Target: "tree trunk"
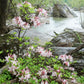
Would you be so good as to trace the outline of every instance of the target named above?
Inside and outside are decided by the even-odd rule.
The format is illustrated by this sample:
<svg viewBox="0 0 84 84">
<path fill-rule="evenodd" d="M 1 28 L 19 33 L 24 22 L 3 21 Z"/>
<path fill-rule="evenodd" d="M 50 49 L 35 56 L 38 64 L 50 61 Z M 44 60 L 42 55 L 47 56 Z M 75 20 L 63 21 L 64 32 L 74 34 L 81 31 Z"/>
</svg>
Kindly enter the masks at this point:
<svg viewBox="0 0 84 84">
<path fill-rule="evenodd" d="M 0 0 L 0 34 L 3 34 L 7 32 L 6 23 L 6 15 L 7 11 L 6 13 L 7 9 L 7 6 L 8 0 Z"/>
</svg>

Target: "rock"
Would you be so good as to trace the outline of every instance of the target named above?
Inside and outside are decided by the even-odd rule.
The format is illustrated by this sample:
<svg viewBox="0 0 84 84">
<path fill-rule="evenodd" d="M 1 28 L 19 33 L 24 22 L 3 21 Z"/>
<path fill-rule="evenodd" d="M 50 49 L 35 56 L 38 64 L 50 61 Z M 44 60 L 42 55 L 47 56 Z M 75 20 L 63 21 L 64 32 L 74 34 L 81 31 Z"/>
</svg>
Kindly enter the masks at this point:
<svg viewBox="0 0 84 84">
<path fill-rule="evenodd" d="M 53 7 L 49 7 L 45 10 L 47 10 L 48 16 L 52 16 L 53 11 Z"/>
<path fill-rule="evenodd" d="M 58 55 L 66 54 L 71 51 L 77 48 L 75 47 L 50 47 L 54 53 L 54 54 L 60 56 Z M 84 51 L 84 48 L 80 50 L 80 51 Z M 84 57 L 81 56 L 81 59 L 84 58 Z M 76 58 L 78 58 L 77 56 Z"/>
<path fill-rule="evenodd" d="M 71 17 L 76 17 L 77 16 L 74 12 L 68 5 L 64 4 L 63 4 L 58 3 L 54 5 L 53 10 L 53 16 L 56 17 L 66 17 L 64 18 Z"/>
<path fill-rule="evenodd" d="M 84 33 L 82 32 L 77 32 L 70 29 L 65 30 L 63 33 L 62 33 L 58 35 L 51 40 L 52 45 L 51 46 L 65 47 L 69 47 L 76 46 L 79 44 L 84 42 Z"/>
</svg>

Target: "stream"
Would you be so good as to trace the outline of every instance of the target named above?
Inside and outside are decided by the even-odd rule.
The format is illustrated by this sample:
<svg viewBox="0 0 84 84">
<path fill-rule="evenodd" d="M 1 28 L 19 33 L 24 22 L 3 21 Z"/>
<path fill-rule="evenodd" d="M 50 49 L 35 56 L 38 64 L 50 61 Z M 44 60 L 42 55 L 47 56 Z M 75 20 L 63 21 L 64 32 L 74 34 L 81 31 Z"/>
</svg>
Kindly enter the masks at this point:
<svg viewBox="0 0 84 84">
<path fill-rule="evenodd" d="M 34 39 L 39 39 L 39 41 L 38 42 L 43 45 L 46 44 L 44 43 L 50 41 L 53 37 L 54 36 L 56 35 L 53 33 L 54 31 L 59 34 L 63 32 L 65 30 L 63 29 L 69 28 L 67 29 L 72 29 L 79 32 L 84 32 L 84 28 L 83 30 L 80 24 L 81 21 L 80 16 L 80 12 L 76 11 L 75 14 L 76 12 L 77 17 L 69 18 L 63 18 L 49 17 L 48 19 L 50 23 L 48 24 L 43 24 L 35 28 L 36 27 L 33 27 L 26 32 L 25 35 L 26 36 L 32 37 L 30 38 L 34 41 L 36 40 Z M 84 14 L 82 13 L 81 12 L 82 15 L 81 16 Z"/>
</svg>

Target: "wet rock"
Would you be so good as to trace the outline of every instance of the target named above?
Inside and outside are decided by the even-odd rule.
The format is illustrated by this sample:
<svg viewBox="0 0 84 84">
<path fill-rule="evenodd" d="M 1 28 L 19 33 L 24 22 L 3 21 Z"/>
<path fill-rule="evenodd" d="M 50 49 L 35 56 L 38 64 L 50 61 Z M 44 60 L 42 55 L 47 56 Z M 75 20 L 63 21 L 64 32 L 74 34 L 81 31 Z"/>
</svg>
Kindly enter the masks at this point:
<svg viewBox="0 0 84 84">
<path fill-rule="evenodd" d="M 51 47 L 52 50 L 54 54 L 60 56 L 58 55 L 66 54 L 71 51 L 77 48 L 75 47 Z M 80 50 L 80 51 L 84 51 L 84 48 Z M 78 58 L 80 57 L 76 56 L 74 57 Z M 84 58 L 84 56 L 81 56 L 81 58 Z"/>
<path fill-rule="evenodd" d="M 79 45 L 81 45 L 79 44 L 84 42 L 84 33 L 82 32 L 77 32 L 70 29 L 66 29 L 64 32 L 58 35 L 51 40 L 52 45 L 51 46 L 65 47 L 70 47 Z"/>
<path fill-rule="evenodd" d="M 56 17 L 66 17 L 64 18 L 71 17 L 76 17 L 77 16 L 74 12 L 69 6 L 65 4 L 60 4 L 58 1 L 58 3 L 54 5 L 53 12 L 53 16 Z"/>
</svg>

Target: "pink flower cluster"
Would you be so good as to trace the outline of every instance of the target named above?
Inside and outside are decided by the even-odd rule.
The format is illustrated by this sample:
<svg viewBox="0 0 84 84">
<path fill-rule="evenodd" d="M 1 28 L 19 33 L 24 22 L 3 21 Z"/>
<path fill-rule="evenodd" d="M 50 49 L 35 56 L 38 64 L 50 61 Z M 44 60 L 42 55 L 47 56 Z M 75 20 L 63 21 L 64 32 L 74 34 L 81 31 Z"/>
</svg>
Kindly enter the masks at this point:
<svg viewBox="0 0 84 84">
<path fill-rule="evenodd" d="M 18 75 L 19 77 L 20 75 L 19 80 L 24 82 L 28 82 L 28 78 L 29 79 L 31 75 L 30 74 L 30 70 L 27 68 L 23 69 L 20 74 L 19 72 Z"/>
<path fill-rule="evenodd" d="M 25 0 L 22 4 L 18 3 L 17 6 L 17 8 L 19 8 L 23 6 L 25 4 L 26 4 L 31 8 L 32 7 L 31 3 L 30 3 L 26 1 Z"/>
<path fill-rule="evenodd" d="M 41 84 L 49 84 L 48 81 L 43 81 L 43 79 L 48 79 L 49 76 L 46 74 L 51 73 L 52 73 L 51 76 L 55 77 L 59 79 L 60 79 L 60 80 L 62 83 L 63 84 L 68 84 L 67 80 L 63 79 L 62 80 L 61 77 L 62 73 L 60 72 L 55 71 L 54 69 L 49 66 L 47 66 L 48 70 L 41 68 L 40 69 L 37 74 L 39 75 L 41 79 L 42 79 Z M 61 67 L 60 68 L 61 70 Z"/>
<path fill-rule="evenodd" d="M 19 71 L 20 65 L 21 64 L 17 61 L 16 57 L 17 59 L 17 56 L 15 54 L 11 55 L 9 53 L 7 57 L 4 58 L 6 58 L 6 62 L 10 63 L 11 66 L 9 66 L 8 71 L 10 71 L 11 74 L 16 75 L 17 78 L 18 76 L 20 81 L 24 81 L 24 82 L 28 81 L 28 80 L 30 77 L 30 72 L 28 68 L 27 67 L 24 69 Z"/>
<path fill-rule="evenodd" d="M 63 65 L 64 64 L 69 67 L 70 66 L 70 62 L 73 62 L 73 57 L 69 55 L 68 56 L 66 55 L 61 55 L 60 54 L 59 59 L 63 61 Z"/>
<path fill-rule="evenodd" d="M 38 75 L 43 79 L 44 79 L 48 78 L 47 73 L 48 72 L 44 69 L 40 68 L 39 72 L 36 74 L 40 74 Z"/>
<path fill-rule="evenodd" d="M 30 28 L 30 24 L 23 21 L 20 16 L 16 17 L 12 19 L 13 24 L 18 25 L 20 27 L 24 28 L 25 29 L 29 29 Z"/>
<path fill-rule="evenodd" d="M 43 79 L 47 79 L 48 78 L 47 71 L 46 69 L 40 68 L 40 69 L 37 74 L 39 75 L 41 79 L 42 79 L 41 84 L 48 84 L 48 81 L 43 81 Z"/>
<path fill-rule="evenodd" d="M 17 75 L 17 71 L 15 71 L 19 68 L 17 66 L 13 65 L 12 66 L 8 68 L 8 72 L 9 70 L 11 74 L 16 75 Z"/>
<path fill-rule="evenodd" d="M 26 57 L 25 56 L 31 57 L 32 56 L 28 53 L 26 53 L 22 56 Z"/>
<path fill-rule="evenodd" d="M 45 9 L 41 8 L 37 9 L 38 13 L 39 11 L 39 16 L 47 16 L 47 11 Z"/>
<path fill-rule="evenodd" d="M 40 53 L 40 55 L 44 57 L 48 57 L 52 56 L 52 52 L 47 50 L 43 50 L 45 49 L 41 47 L 37 47 L 36 52 Z"/>
<path fill-rule="evenodd" d="M 35 14 L 31 14 L 31 12 L 28 18 L 30 18 L 31 21 L 29 22 L 34 24 L 31 24 L 35 26 L 35 27 L 40 25 L 41 23 L 41 19 L 39 18 L 44 17 L 48 16 L 47 15 L 47 13 L 45 9 L 41 8 L 37 9 L 34 10 L 39 13 L 38 16 Z M 20 27 L 22 27 L 26 29 L 30 28 L 30 24 L 26 22 L 22 21 L 21 17 L 19 16 L 20 17 L 16 17 L 13 19 L 13 23 L 19 26 Z M 22 6 L 26 5 L 30 8 L 33 8 L 31 4 L 32 3 L 30 3 L 26 1 L 23 2 L 20 4 L 21 3 L 17 4 L 17 8 L 24 7 Z"/>
<path fill-rule="evenodd" d="M 40 25 L 41 24 L 40 19 L 38 16 L 32 15 L 31 14 L 32 18 L 31 16 L 31 22 L 33 22 L 33 24 L 35 27 Z"/>
<path fill-rule="evenodd" d="M 68 56 L 66 55 L 60 55 L 59 58 L 63 63 L 63 64 L 67 66 L 68 67 L 64 67 L 65 71 L 66 70 L 74 71 L 75 69 L 72 67 L 70 67 L 70 62 L 73 62 L 73 57 L 69 55 Z M 76 79 L 72 77 L 71 78 L 71 82 L 76 83 Z M 68 83 L 64 83 L 62 84 L 66 84 Z M 74 76 L 73 72 L 72 75 Z M 65 80 L 64 82 L 66 82 Z M 63 81 L 63 80 L 62 79 L 62 81 Z"/>
<path fill-rule="evenodd" d="M 60 59 L 63 61 L 69 60 L 67 61 L 73 62 L 73 57 L 69 55 L 68 56 L 66 55 L 60 55 L 59 58 Z"/>
<path fill-rule="evenodd" d="M 9 54 L 7 54 L 9 55 L 5 57 L 7 63 L 8 62 L 11 60 L 16 60 L 17 58 L 17 57 L 14 53 L 13 55 Z"/>
<path fill-rule="evenodd" d="M 37 78 L 39 75 L 39 79 L 40 78 L 43 80 L 39 83 L 42 84 L 48 84 L 50 83 L 46 80 L 44 79 L 48 79 L 51 77 L 49 76 L 56 77 L 56 79 L 61 79 L 59 80 L 63 83 L 61 84 L 68 84 L 68 81 L 62 78 L 62 76 L 64 73 L 62 71 L 67 69 L 73 71 L 74 71 L 74 68 L 73 67 L 69 67 L 68 61 L 69 62 L 72 62 L 73 60 L 73 59 L 70 55 L 66 56 L 68 55 L 61 55 L 60 54 L 59 59 L 63 61 L 63 64 L 67 65 L 68 67 L 66 67 L 62 66 L 64 67 L 57 66 L 57 68 L 56 69 L 52 68 L 50 67 L 52 66 L 47 66 L 47 68 L 46 66 L 47 70 L 44 68 L 40 68 L 40 69 L 37 73 Z M 17 56 L 15 54 L 11 55 L 9 53 L 7 57 L 5 57 L 6 59 L 6 63 L 7 61 L 10 65 L 8 69 L 10 72 L 12 74 L 19 78 L 19 81 L 26 82 L 30 81 L 29 80 L 32 76 L 32 74 L 30 74 L 30 71 L 28 67 L 25 68 L 21 70 L 20 68 L 20 64 L 17 60 Z M 45 50 L 43 50 L 45 49 L 41 47 L 37 47 L 35 50 L 33 46 L 31 46 L 27 49 L 30 50 L 34 50 L 32 51 L 40 53 L 41 56 L 48 57 L 52 56 L 52 52 Z M 70 79 L 71 77 L 71 81 L 72 83 L 76 83 L 76 79 L 74 78 L 76 74 L 74 73 L 72 73 Z M 38 79 L 37 81 L 36 77 L 33 77 L 33 81 L 34 79 L 36 83 L 38 83 Z M 26 56 L 30 57 L 30 55 L 31 54 L 27 53 L 23 55 Z"/>
</svg>

